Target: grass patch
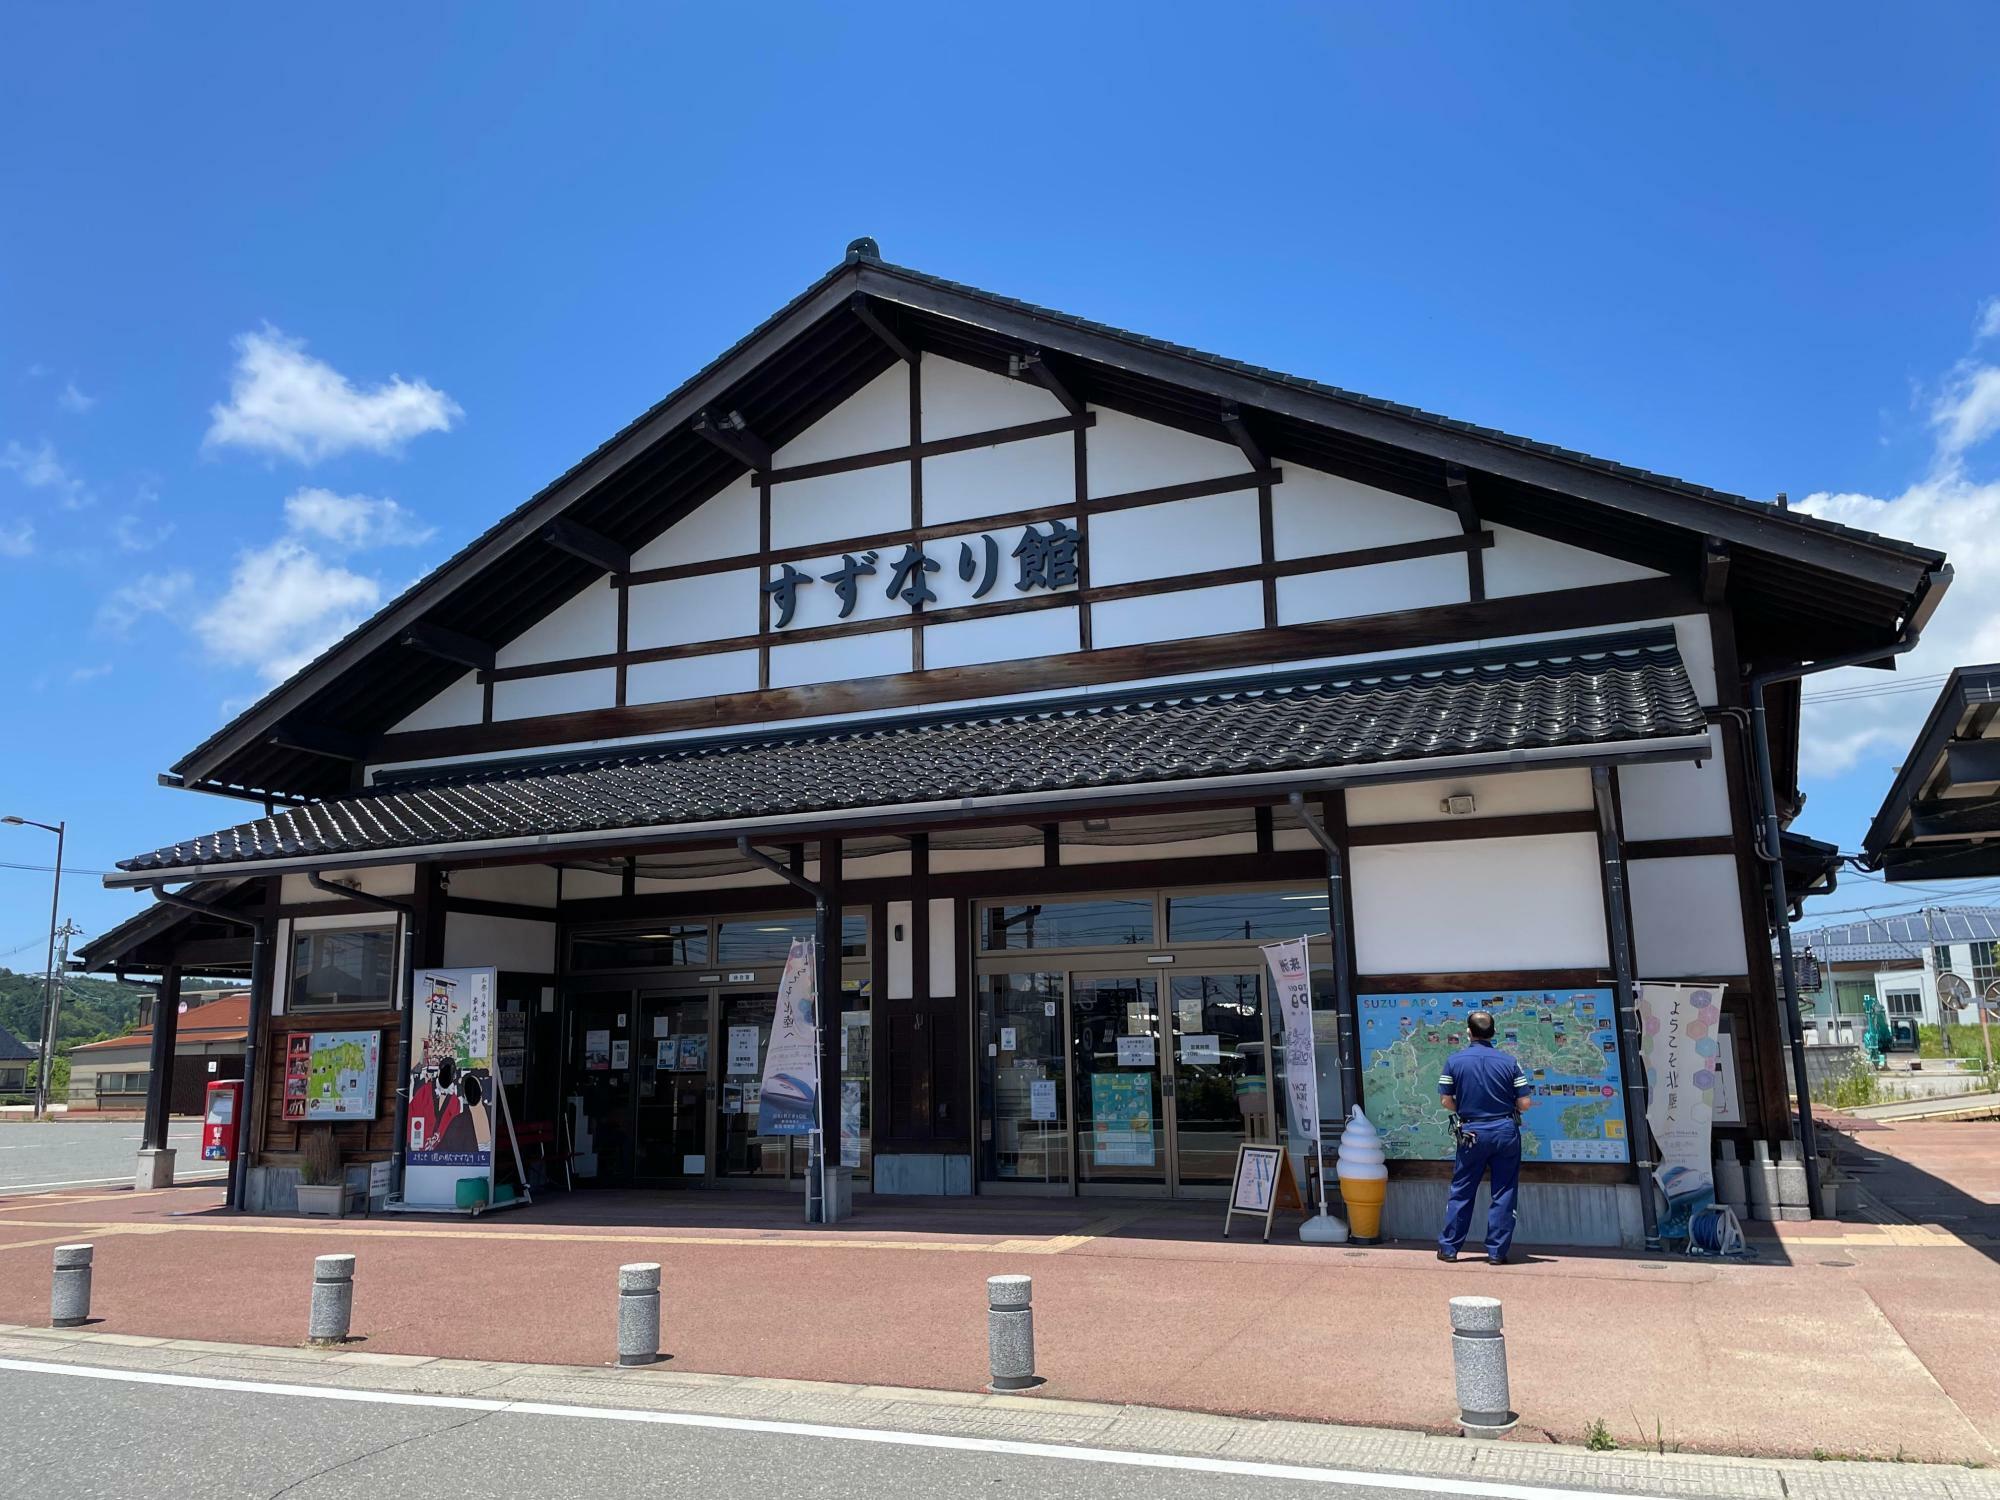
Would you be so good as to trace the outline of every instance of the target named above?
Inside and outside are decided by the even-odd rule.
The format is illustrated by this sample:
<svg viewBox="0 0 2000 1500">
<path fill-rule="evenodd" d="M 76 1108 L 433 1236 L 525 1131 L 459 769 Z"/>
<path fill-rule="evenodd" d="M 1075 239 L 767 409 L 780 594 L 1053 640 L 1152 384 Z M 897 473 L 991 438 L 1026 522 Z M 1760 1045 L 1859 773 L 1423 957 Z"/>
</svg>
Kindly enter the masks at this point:
<svg viewBox="0 0 2000 1500">
<path fill-rule="evenodd" d="M 1585 1436 L 1585 1446 L 1592 1451 L 1614 1451 L 1620 1446 L 1603 1419 L 1599 1418 L 1593 1421 Z"/>
<path fill-rule="evenodd" d="M 1835 1109 L 1849 1109 L 1868 1106 L 1879 1102 L 1883 1091 L 1875 1070 L 1863 1061 L 1857 1063 L 1845 1074 L 1821 1080 L 1812 1087 L 1813 1102 Z"/>
</svg>

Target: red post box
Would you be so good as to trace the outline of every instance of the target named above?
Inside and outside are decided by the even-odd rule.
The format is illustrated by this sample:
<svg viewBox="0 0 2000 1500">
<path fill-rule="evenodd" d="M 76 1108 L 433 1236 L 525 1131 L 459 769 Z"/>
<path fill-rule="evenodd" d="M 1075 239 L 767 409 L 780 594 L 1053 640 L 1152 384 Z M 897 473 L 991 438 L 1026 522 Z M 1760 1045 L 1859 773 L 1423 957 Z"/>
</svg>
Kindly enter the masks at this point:
<svg viewBox="0 0 2000 1500">
<path fill-rule="evenodd" d="M 243 1084 L 241 1080 L 222 1080 L 207 1083 L 201 1154 L 203 1160 L 230 1161 L 235 1156 Z"/>
</svg>

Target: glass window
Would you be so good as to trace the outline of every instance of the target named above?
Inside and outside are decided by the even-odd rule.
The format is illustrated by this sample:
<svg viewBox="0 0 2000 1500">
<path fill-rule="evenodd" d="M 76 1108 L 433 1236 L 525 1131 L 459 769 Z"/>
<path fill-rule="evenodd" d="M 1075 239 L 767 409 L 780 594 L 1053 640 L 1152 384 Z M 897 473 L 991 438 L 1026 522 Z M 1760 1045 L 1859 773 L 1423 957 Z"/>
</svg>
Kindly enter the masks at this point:
<svg viewBox="0 0 2000 1500">
<path fill-rule="evenodd" d="M 1996 950 L 2000 950 L 2000 945 L 1993 941 L 1983 941 L 1971 944 L 1971 980 L 1977 996 L 1982 999 L 1986 997 L 1990 986 L 2000 979 L 2000 957 L 1996 957 Z"/>
<path fill-rule="evenodd" d="M 1861 1016 L 1865 1009 L 1865 997 L 1874 991 L 1874 985 L 1872 979 L 1858 979 L 1836 978 L 1834 982 L 1835 1000 L 1835 1014 Z"/>
<path fill-rule="evenodd" d="M 1168 897 L 1168 937 L 1171 942 L 1246 941 L 1273 941 L 1327 930 L 1328 894 L 1324 886 L 1315 892 L 1245 891 Z"/>
<path fill-rule="evenodd" d="M 1921 996 L 1915 993 L 1903 992 L 1892 992 L 1885 997 L 1886 1011 L 1891 1016 L 1919 1017 L 1922 1010 Z"/>
<path fill-rule="evenodd" d="M 1940 973 L 1953 969 L 1951 947 L 1942 944 L 1933 946 L 1932 953 L 1932 960 L 1934 971 Z"/>
<path fill-rule="evenodd" d="M 396 927 L 391 924 L 379 927 L 326 929 L 296 932 L 293 940 L 290 1003 L 294 1009 L 389 1009 L 393 1006 Z"/>
<path fill-rule="evenodd" d="M 1153 944 L 1154 940 L 1154 910 L 1151 898 L 1107 899 L 990 905 L 980 910 L 980 947 L 987 951 Z"/>
<path fill-rule="evenodd" d="M 636 932 L 578 934 L 572 939 L 570 961 L 572 969 L 582 971 L 696 965 L 708 963 L 709 939 L 707 923 L 695 924 L 671 924 Z"/>
<path fill-rule="evenodd" d="M 1066 1184 L 1070 1175 L 1062 1008 L 1065 981 L 1061 973 L 1015 973 L 983 975 L 979 985 L 979 1032 L 980 1148 L 983 1179 Z"/>
<path fill-rule="evenodd" d="M 793 939 L 811 940 L 815 935 L 815 919 L 811 914 L 795 916 L 771 916 L 721 923 L 718 929 L 716 962 L 723 964 L 771 962 L 783 962 L 788 956 Z M 846 958 L 866 957 L 867 917 L 864 912 L 844 913 L 841 923 L 841 957 Z"/>
</svg>

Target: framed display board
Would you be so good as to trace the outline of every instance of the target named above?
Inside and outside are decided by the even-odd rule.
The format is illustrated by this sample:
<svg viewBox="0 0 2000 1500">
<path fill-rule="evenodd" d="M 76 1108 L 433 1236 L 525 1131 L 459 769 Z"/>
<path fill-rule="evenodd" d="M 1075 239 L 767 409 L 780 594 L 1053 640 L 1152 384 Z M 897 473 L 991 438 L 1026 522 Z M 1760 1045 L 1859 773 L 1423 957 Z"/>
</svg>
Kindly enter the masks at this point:
<svg viewBox="0 0 2000 1500">
<path fill-rule="evenodd" d="M 1281 1145 L 1245 1143 L 1239 1146 L 1223 1233 L 1228 1236 L 1234 1217 L 1240 1214 L 1263 1220 L 1263 1237 L 1267 1242 L 1275 1214 L 1281 1210 L 1305 1214 L 1304 1201 L 1291 1165 L 1290 1155 Z"/>
</svg>

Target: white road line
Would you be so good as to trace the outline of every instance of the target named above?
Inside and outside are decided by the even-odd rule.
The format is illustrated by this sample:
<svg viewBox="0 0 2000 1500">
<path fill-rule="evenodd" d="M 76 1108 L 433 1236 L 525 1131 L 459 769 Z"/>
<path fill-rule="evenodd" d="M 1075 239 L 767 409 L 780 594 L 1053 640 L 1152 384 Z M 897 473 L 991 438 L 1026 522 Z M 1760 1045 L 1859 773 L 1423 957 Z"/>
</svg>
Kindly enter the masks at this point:
<svg viewBox="0 0 2000 1500">
<path fill-rule="evenodd" d="M 119 1176 L 16 1184 L 12 1183 L 0 1184 L 0 1196 L 32 1190 L 71 1186 L 119 1184 L 133 1180 L 133 1173 L 127 1173 Z M 211 1172 L 202 1174 L 176 1175 L 175 1186 L 198 1182 L 219 1180 L 227 1176 L 227 1172 Z"/>
<path fill-rule="evenodd" d="M 0 1370 L 228 1392 L 495 1413 L 604 1420 L 849 1441 L 1243 1477 L 1284 1479 L 1340 1487 L 1385 1489 L 1487 1500 L 1658 1500 L 1608 1492 L 1440 1477 L 1416 1476 L 994 1439 L 656 1411 L 322 1387 L 79 1366 L 0 1358 Z"/>
</svg>

